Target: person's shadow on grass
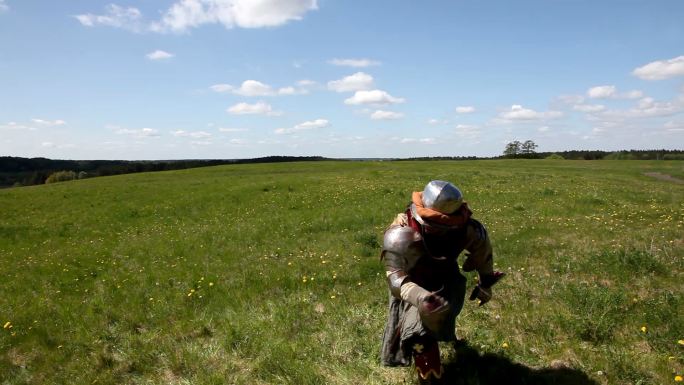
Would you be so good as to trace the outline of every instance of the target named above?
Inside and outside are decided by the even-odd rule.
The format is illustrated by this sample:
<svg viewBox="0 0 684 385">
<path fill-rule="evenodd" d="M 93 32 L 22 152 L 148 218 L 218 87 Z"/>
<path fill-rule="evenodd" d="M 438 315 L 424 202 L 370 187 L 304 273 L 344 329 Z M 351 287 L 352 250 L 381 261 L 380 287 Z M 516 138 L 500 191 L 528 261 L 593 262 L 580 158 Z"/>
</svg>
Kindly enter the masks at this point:
<svg viewBox="0 0 684 385">
<path fill-rule="evenodd" d="M 515 363 L 503 356 L 490 353 L 481 354 L 465 342 L 460 341 L 454 344 L 456 355 L 444 362 L 443 385 L 497 385 L 501 384 L 510 385 L 598 385 L 598 383 L 579 370 L 562 366 L 543 368 L 531 368 L 521 364 Z"/>
</svg>

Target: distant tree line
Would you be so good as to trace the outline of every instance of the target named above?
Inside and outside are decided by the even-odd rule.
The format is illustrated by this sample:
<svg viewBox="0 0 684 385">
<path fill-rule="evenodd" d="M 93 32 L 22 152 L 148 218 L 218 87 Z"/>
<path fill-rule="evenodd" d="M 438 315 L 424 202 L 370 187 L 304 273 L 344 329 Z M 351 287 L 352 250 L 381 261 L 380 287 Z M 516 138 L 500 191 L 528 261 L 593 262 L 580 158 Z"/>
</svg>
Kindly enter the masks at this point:
<svg viewBox="0 0 684 385">
<path fill-rule="evenodd" d="M 603 159 L 608 160 L 684 160 L 684 151 L 680 150 L 627 150 L 612 152 L 597 150 L 579 150 L 552 152 L 535 152 L 538 147 L 532 140 L 527 140 L 523 142 L 516 140 L 506 144 L 502 157 L 509 158 L 544 159 L 546 158 L 557 159 L 584 160 L 599 160 Z"/>
<path fill-rule="evenodd" d="M 80 179 L 92 177 L 144 172 L 175 170 L 229 164 L 264 163 L 303 161 L 319 161 L 328 159 L 323 157 L 315 156 L 294 157 L 290 156 L 270 156 L 258 158 L 223 160 L 175 160 L 141 161 L 99 160 L 57 160 L 42 158 L 0 157 L 0 187 L 25 186 L 69 180 Z"/>
<path fill-rule="evenodd" d="M 525 142 L 521 142 L 517 140 L 508 143 L 505 148 L 503 154 L 505 157 L 512 158 L 535 158 L 536 150 L 539 147 L 531 140 L 526 140 Z"/>
</svg>

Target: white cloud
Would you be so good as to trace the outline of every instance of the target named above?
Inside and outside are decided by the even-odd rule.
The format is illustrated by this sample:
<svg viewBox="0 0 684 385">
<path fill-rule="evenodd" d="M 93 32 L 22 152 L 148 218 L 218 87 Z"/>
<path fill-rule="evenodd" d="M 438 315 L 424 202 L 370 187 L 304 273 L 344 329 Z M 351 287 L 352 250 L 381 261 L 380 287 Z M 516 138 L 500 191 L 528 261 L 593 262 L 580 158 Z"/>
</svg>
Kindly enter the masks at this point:
<svg viewBox="0 0 684 385">
<path fill-rule="evenodd" d="M 269 85 L 256 80 L 252 80 L 250 79 L 243 82 L 239 88 L 237 88 L 229 84 L 217 84 L 210 86 L 210 89 L 219 93 L 227 93 L 229 92 L 238 95 L 251 97 L 262 96 L 291 95 L 307 93 L 309 91 L 302 89 L 297 89 L 293 87 L 286 87 L 275 89 Z"/>
<path fill-rule="evenodd" d="M 250 104 L 242 102 L 234 105 L 228 108 L 227 111 L 231 114 L 237 115 L 254 114 L 258 114 L 272 116 L 277 116 L 282 114 L 281 112 L 273 110 L 271 105 L 267 103 L 263 102 L 258 102 L 254 104 Z"/>
<path fill-rule="evenodd" d="M 333 91 L 340 92 L 349 92 L 363 90 L 368 90 L 373 88 L 373 84 L 374 80 L 372 76 L 362 72 L 358 72 L 351 75 L 345 77 L 341 79 L 328 82 L 328 89 Z"/>
<path fill-rule="evenodd" d="M 230 139 L 228 143 L 232 145 L 245 145 L 249 142 L 243 139 Z"/>
<path fill-rule="evenodd" d="M 627 99 L 637 99 L 643 97 L 643 92 L 638 90 L 633 90 L 618 95 L 618 98 Z"/>
<path fill-rule="evenodd" d="M 480 135 L 480 131 L 479 127 L 475 125 L 459 124 L 454 128 L 459 137 L 474 138 L 478 137 Z"/>
<path fill-rule="evenodd" d="M 236 94 L 244 96 L 270 96 L 275 95 L 276 92 L 272 89 L 272 87 L 261 82 L 254 80 L 245 80 L 239 88 L 233 91 Z"/>
<path fill-rule="evenodd" d="M 301 131 L 324 128 L 329 126 L 329 121 L 325 119 L 315 119 L 317 120 L 303 122 L 290 128 L 279 128 L 274 131 L 277 134 L 288 134 Z"/>
<path fill-rule="evenodd" d="M 304 14 L 311 10 L 317 9 L 317 0 L 180 0 L 173 4 L 163 15 L 161 20 L 152 24 L 151 29 L 158 32 L 181 32 L 207 24 L 220 24 L 229 29 L 234 27 L 249 28 L 274 27 L 282 25 L 294 20 L 301 20 Z"/>
<path fill-rule="evenodd" d="M 144 30 L 144 23 L 142 19 L 142 14 L 139 9 L 132 7 L 125 8 L 114 4 L 111 4 L 105 7 L 105 15 L 84 14 L 73 16 L 83 25 L 89 27 L 100 25 L 120 28 L 136 32 Z"/>
<path fill-rule="evenodd" d="M 386 92 L 381 90 L 362 90 L 355 92 L 354 96 L 351 97 L 345 100 L 345 104 L 351 105 L 368 104 L 382 105 L 402 103 L 406 100 L 402 98 L 397 98 L 392 96 Z"/>
<path fill-rule="evenodd" d="M 591 98 L 608 98 L 613 97 L 616 93 L 616 87 L 614 86 L 604 85 L 606 86 L 598 86 L 590 88 L 587 92 L 587 96 Z"/>
<path fill-rule="evenodd" d="M 584 102 L 584 97 L 580 95 L 561 95 L 557 97 L 557 100 L 564 104 L 572 105 L 585 103 Z"/>
<path fill-rule="evenodd" d="M 178 0 L 163 12 L 160 20 L 152 22 L 144 20 L 141 12 L 137 8 L 131 7 L 126 8 L 113 4 L 106 6 L 104 15 L 84 14 L 74 16 L 82 25 L 90 27 L 100 25 L 120 28 L 136 32 L 150 31 L 162 33 L 169 32 L 182 33 L 192 28 L 196 28 L 206 24 L 221 24 L 226 28 L 240 27 L 247 28 L 273 27 L 282 25 L 294 20 L 301 20 L 308 11 L 317 9 L 317 0 Z"/>
<path fill-rule="evenodd" d="M 400 119 L 404 117 L 403 113 L 394 112 L 392 111 L 377 110 L 370 115 L 371 119 L 376 120 L 393 120 Z"/>
<path fill-rule="evenodd" d="M 643 96 L 643 92 L 638 90 L 633 90 L 626 92 L 618 93 L 616 87 L 612 85 L 604 85 L 590 88 L 587 92 L 587 97 L 595 99 L 635 99 L 639 98 Z"/>
<path fill-rule="evenodd" d="M 42 141 L 41 146 L 47 148 L 53 148 L 57 146 L 52 142 L 43 142 Z"/>
<path fill-rule="evenodd" d="M 633 70 L 632 74 L 644 80 L 661 80 L 684 75 L 684 56 L 679 56 L 674 58 L 665 60 L 655 61 Z"/>
<path fill-rule="evenodd" d="M 456 108 L 456 112 L 460 114 L 464 114 L 471 113 L 475 111 L 475 108 L 472 106 L 459 106 L 457 107 Z"/>
<path fill-rule="evenodd" d="M 27 125 L 15 122 L 9 122 L 3 125 L 0 125 L 0 129 L 7 130 L 30 130 L 32 131 L 37 129 L 33 126 Z"/>
<path fill-rule="evenodd" d="M 55 120 L 48 120 L 33 118 L 29 123 L 25 123 L 9 122 L 5 124 L 0 124 L 0 129 L 5 130 L 23 130 L 34 131 L 42 128 L 62 126 L 67 124 L 67 122 L 63 120 L 59 119 Z"/>
<path fill-rule="evenodd" d="M 218 84 L 210 86 L 210 89 L 214 91 L 219 93 L 230 92 L 234 90 L 234 86 L 227 84 Z"/>
<path fill-rule="evenodd" d="M 448 122 L 447 120 L 443 120 L 432 118 L 427 121 L 428 124 L 432 125 L 447 124 Z"/>
<path fill-rule="evenodd" d="M 157 129 L 150 128 L 132 129 L 120 128 L 115 131 L 117 134 L 128 135 L 137 138 L 159 137 L 160 136 Z"/>
<path fill-rule="evenodd" d="M 593 105 L 579 104 L 573 106 L 573 110 L 579 111 L 581 112 L 592 113 L 599 112 L 605 110 L 606 107 L 603 105 L 597 104 L 599 105 Z"/>
<path fill-rule="evenodd" d="M 234 128 L 222 127 L 218 129 L 221 132 L 241 132 L 248 131 L 248 129 L 244 128 Z"/>
<path fill-rule="evenodd" d="M 599 118 L 608 119 L 613 119 L 622 120 L 632 118 L 643 118 L 674 115 L 683 112 L 684 112 L 684 101 L 680 100 L 659 102 L 650 97 L 639 99 L 635 107 L 625 110 L 607 110 L 602 112 L 599 116 Z"/>
<path fill-rule="evenodd" d="M 431 138 L 429 137 L 427 138 L 398 138 L 398 141 L 403 144 L 421 143 L 422 144 L 432 144 L 436 143 L 436 142 L 435 138 Z"/>
<path fill-rule="evenodd" d="M 540 132 L 548 132 L 550 129 L 550 127 L 548 126 L 542 126 L 537 129 Z"/>
<path fill-rule="evenodd" d="M 303 87 L 314 87 L 318 85 L 319 84 L 315 81 L 307 79 L 302 79 L 304 80 L 299 80 L 297 83 L 298 86 Z"/>
<path fill-rule="evenodd" d="M 197 139 L 208 138 L 212 136 L 210 133 L 203 131 L 199 131 L 189 132 L 182 130 L 177 130 L 172 133 L 173 136 L 180 137 L 188 137 Z"/>
<path fill-rule="evenodd" d="M 500 114 L 500 118 L 511 121 L 535 120 L 548 119 L 552 119 L 557 118 L 562 116 L 562 112 L 557 111 L 539 112 L 535 111 L 531 109 L 527 109 L 519 105 L 512 105 L 509 111 L 504 112 Z"/>
<path fill-rule="evenodd" d="M 160 60 L 169 59 L 175 56 L 175 55 L 165 51 L 161 50 L 156 50 L 152 52 L 151 52 L 146 55 L 147 58 L 151 60 Z"/>
<path fill-rule="evenodd" d="M 30 120 L 37 125 L 50 127 L 55 126 L 59 126 L 66 125 L 66 121 L 58 119 L 53 121 L 40 119 L 34 119 L 36 118 Z"/>
<path fill-rule="evenodd" d="M 207 140 L 203 140 L 205 141 L 191 141 L 190 144 L 193 145 L 203 146 L 207 146 L 212 144 L 212 142 Z"/>
<path fill-rule="evenodd" d="M 5 0 L 0 0 L 0 13 L 4 12 L 9 10 L 9 6 L 5 4 Z"/>
<path fill-rule="evenodd" d="M 378 61 L 369 59 L 342 59 L 334 58 L 336 59 L 329 60 L 328 63 L 338 66 L 345 66 L 357 68 L 360 68 L 372 66 L 376 66 L 382 64 Z"/>
</svg>

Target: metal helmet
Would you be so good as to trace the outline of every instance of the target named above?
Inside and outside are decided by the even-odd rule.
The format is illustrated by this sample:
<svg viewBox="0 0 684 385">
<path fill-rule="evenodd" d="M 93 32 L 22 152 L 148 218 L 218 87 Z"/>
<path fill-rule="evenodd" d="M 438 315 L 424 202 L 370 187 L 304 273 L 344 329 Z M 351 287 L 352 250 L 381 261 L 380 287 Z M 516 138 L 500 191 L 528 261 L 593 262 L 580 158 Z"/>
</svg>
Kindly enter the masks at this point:
<svg viewBox="0 0 684 385">
<path fill-rule="evenodd" d="M 448 182 L 440 180 L 433 180 L 426 185 L 423 191 L 422 200 L 424 207 L 437 211 L 444 214 L 452 214 L 463 205 L 463 196 L 460 190 L 452 184 Z"/>
</svg>

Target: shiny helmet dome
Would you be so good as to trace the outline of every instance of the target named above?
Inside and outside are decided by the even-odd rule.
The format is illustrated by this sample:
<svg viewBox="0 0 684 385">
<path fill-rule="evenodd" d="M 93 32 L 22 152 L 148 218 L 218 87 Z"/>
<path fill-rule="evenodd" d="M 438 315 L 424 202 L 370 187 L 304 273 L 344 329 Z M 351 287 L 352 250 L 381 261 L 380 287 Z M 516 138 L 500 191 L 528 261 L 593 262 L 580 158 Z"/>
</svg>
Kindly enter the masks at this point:
<svg viewBox="0 0 684 385">
<path fill-rule="evenodd" d="M 451 214 L 460 208 L 463 203 L 463 196 L 460 190 L 455 186 L 449 182 L 438 180 L 433 180 L 428 183 L 423 190 L 422 201 L 425 208 L 431 209 L 447 215 Z"/>
</svg>

